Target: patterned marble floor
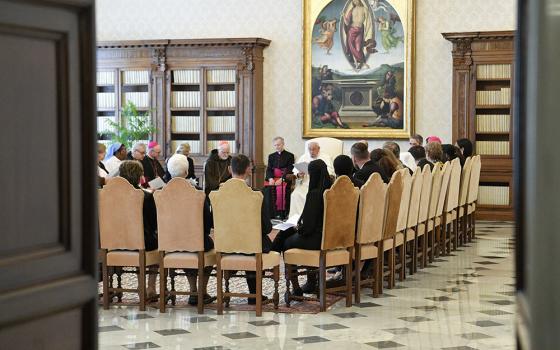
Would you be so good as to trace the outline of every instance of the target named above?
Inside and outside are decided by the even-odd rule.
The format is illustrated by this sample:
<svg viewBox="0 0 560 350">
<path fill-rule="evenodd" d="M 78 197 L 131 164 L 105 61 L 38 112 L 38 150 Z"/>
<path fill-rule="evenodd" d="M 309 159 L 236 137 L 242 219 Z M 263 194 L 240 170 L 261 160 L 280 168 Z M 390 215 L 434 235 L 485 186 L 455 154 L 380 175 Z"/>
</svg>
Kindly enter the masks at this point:
<svg viewBox="0 0 560 350">
<path fill-rule="evenodd" d="M 514 299 L 514 244 L 512 223 L 503 222 L 478 222 L 477 239 L 448 256 L 442 257 L 425 269 L 397 284 L 397 289 L 385 290 L 386 294 L 379 298 L 362 296 L 362 304 L 346 308 L 341 300 L 326 312 L 318 314 L 285 314 L 265 313 L 258 319 L 253 312 L 229 312 L 219 317 L 214 310 L 206 310 L 204 315 L 198 315 L 194 308 L 174 309 L 162 314 L 150 307 L 146 312 L 139 312 L 136 307 L 114 307 L 106 311 L 99 308 L 99 349 L 332 349 L 446 349 L 451 350 L 514 349 L 514 318 L 516 310 Z"/>
</svg>

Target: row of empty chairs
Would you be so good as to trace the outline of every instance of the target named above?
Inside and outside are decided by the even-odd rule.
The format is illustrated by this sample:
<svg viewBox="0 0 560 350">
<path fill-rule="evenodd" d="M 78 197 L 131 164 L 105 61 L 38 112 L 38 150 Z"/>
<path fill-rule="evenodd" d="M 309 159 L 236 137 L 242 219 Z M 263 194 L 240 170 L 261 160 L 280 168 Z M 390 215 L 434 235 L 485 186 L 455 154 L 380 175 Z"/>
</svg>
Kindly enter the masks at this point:
<svg viewBox="0 0 560 350">
<path fill-rule="evenodd" d="M 294 274 L 318 273 L 319 289 L 317 297 L 322 312 L 326 309 L 326 293 L 344 292 L 347 306 L 352 306 L 352 288 L 355 302 L 360 302 L 361 288 L 365 286 L 372 288 L 374 297 L 382 293 L 385 279 L 389 288 L 394 288 L 397 275 L 400 280 L 424 267 L 437 256 L 448 253 L 457 246 L 473 239 L 475 232 L 475 215 L 480 173 L 480 156 L 467 159 L 462 169 L 458 159 L 434 166 L 433 171 L 428 167 L 418 168 L 411 176 L 407 168 L 394 173 L 389 184 L 385 184 L 377 173 L 373 174 L 360 190 L 355 188 L 347 176 L 338 177 L 332 187 L 324 192 L 324 217 L 321 250 L 290 249 L 283 254 L 287 291 L 285 297 L 288 307 L 292 300 L 306 300 L 315 298 L 294 295 L 290 289 L 290 277 Z M 214 250 L 205 253 L 203 238 L 204 226 L 203 219 L 204 193 L 197 190 L 184 179 L 174 179 L 163 189 L 154 193 L 158 218 L 158 251 L 144 251 L 142 209 L 144 194 L 121 178 L 116 178 L 101 190 L 99 196 L 99 213 L 101 257 L 103 276 L 103 306 L 108 309 L 112 296 L 124 292 L 138 292 L 140 301 L 140 310 L 145 310 L 146 300 L 145 281 L 146 273 L 160 273 L 159 308 L 164 312 L 168 300 L 179 294 L 193 294 L 174 290 L 172 273 L 172 289 L 167 288 L 168 271 L 179 269 L 196 269 L 198 273 L 198 312 L 203 313 L 203 291 L 200 287 L 207 267 L 215 267 L 217 282 L 217 307 L 219 315 L 223 312 L 224 302 L 228 306 L 230 297 L 248 296 L 256 298 L 256 312 L 259 317 L 262 312 L 262 278 L 271 278 L 274 282 L 274 292 L 271 301 L 277 309 L 279 301 L 278 289 L 281 258 L 277 252 L 263 253 L 261 238 L 261 193 L 254 191 L 241 181 L 228 181 L 210 195 L 214 221 Z M 113 288 L 110 282 L 109 267 L 136 267 L 138 271 L 138 289 Z M 256 278 L 256 293 L 251 295 L 230 292 L 228 279 L 237 271 L 254 271 Z M 345 286 L 327 289 L 326 269 L 333 266 L 344 266 Z M 372 273 L 362 276 L 360 264 L 367 260 L 373 261 Z"/>
</svg>

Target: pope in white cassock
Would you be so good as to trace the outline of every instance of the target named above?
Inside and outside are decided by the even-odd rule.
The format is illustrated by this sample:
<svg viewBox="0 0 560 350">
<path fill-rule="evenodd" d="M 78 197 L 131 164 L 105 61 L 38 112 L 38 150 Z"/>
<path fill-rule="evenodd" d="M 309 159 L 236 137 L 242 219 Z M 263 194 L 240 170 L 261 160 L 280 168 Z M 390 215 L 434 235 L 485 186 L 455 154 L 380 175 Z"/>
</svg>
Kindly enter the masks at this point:
<svg viewBox="0 0 560 350">
<path fill-rule="evenodd" d="M 297 177 L 296 186 L 291 195 L 290 204 L 290 210 L 289 217 L 296 215 L 299 217 L 303 210 L 309 185 L 309 175 L 301 172 L 294 168 L 293 172 Z M 308 142 L 308 151 L 298 159 L 297 163 L 305 162 L 309 163 L 314 160 L 319 159 L 323 160 L 326 164 L 329 175 L 334 175 L 333 163 L 331 157 L 327 154 L 322 154 L 320 151 L 320 145 L 316 142 Z"/>
</svg>

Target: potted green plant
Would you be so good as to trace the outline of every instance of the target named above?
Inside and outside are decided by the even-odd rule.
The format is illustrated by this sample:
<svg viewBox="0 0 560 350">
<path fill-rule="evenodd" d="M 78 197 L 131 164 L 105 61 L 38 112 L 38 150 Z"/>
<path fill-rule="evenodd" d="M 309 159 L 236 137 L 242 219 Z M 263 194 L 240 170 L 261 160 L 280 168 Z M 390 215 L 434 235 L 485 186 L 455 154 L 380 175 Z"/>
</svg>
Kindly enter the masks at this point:
<svg viewBox="0 0 560 350">
<path fill-rule="evenodd" d="M 156 132 L 156 128 L 152 124 L 150 116 L 148 112 L 139 112 L 135 104 L 129 101 L 126 102 L 121 111 L 121 117 L 122 123 L 118 123 L 114 121 L 108 120 L 107 122 L 114 131 L 110 133 L 112 143 L 113 142 L 123 143 L 129 150 L 135 142 L 143 140 L 149 140 L 151 135 Z"/>
</svg>

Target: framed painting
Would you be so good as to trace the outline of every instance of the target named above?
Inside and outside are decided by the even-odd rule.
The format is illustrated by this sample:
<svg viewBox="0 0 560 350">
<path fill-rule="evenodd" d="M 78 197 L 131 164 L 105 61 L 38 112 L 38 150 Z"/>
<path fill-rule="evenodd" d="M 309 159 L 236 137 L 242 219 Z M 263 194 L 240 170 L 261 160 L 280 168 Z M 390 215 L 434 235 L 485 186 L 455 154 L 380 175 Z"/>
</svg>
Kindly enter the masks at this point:
<svg viewBox="0 0 560 350">
<path fill-rule="evenodd" d="M 304 98 L 303 129 L 304 137 L 326 136 L 344 138 L 408 138 L 413 130 L 414 44 L 414 0 L 303 0 L 304 25 L 303 30 L 304 58 Z"/>
</svg>

